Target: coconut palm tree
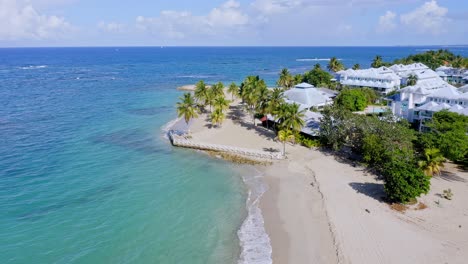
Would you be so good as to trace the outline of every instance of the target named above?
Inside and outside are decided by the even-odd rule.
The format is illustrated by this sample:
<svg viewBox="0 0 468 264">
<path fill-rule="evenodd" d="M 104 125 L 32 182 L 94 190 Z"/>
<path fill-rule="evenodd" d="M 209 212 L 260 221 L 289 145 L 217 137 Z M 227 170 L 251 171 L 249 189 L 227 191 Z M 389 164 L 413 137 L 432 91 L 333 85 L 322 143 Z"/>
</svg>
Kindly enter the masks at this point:
<svg viewBox="0 0 468 264">
<path fill-rule="evenodd" d="M 288 70 L 289 69 L 283 68 L 280 74 L 279 80 L 277 81 L 277 85 L 286 89 L 290 89 L 293 85 L 293 77 Z"/>
<path fill-rule="evenodd" d="M 221 127 L 221 125 L 225 118 L 225 115 L 221 108 L 216 108 L 211 115 L 211 121 L 213 125 L 217 127 Z"/>
<path fill-rule="evenodd" d="M 280 125 L 282 129 L 284 129 L 291 130 L 295 132 L 299 132 L 302 128 L 304 125 L 304 118 L 306 109 L 300 110 L 299 109 L 299 105 L 294 103 L 292 104 L 286 104 L 286 103 L 279 107 L 280 110 L 278 116 L 280 121 Z"/>
<path fill-rule="evenodd" d="M 296 74 L 295 76 L 294 74 L 293 81 L 293 85 L 296 85 L 302 83 L 304 79 L 304 76 L 300 74 Z"/>
<path fill-rule="evenodd" d="M 354 64 L 352 68 L 354 70 L 359 70 L 361 68 L 360 65 L 361 64 Z"/>
<path fill-rule="evenodd" d="M 211 88 L 211 92 L 213 96 L 213 98 L 217 98 L 225 95 L 224 94 L 223 88 L 224 90 L 224 84 L 222 82 L 218 82 L 218 83 L 212 86 Z"/>
<path fill-rule="evenodd" d="M 255 112 L 258 108 L 259 104 L 264 100 L 265 100 L 268 93 L 268 90 L 265 82 L 257 76 L 248 76 L 244 81 L 241 86 L 240 91 L 241 89 L 241 96 L 243 101 L 247 106 L 247 111 L 252 115 L 254 126 L 255 124 Z"/>
<path fill-rule="evenodd" d="M 378 68 L 384 65 L 383 64 L 382 56 L 378 55 L 373 59 L 373 61 L 371 65 L 372 68 Z"/>
<path fill-rule="evenodd" d="M 284 103 L 284 98 L 285 98 L 283 89 L 278 88 L 274 88 L 271 93 L 269 100 L 269 113 L 273 113 L 278 109 L 280 105 Z"/>
<path fill-rule="evenodd" d="M 427 176 L 440 175 L 441 171 L 442 166 L 443 168 L 443 163 L 445 159 L 440 152 L 440 150 L 435 148 L 429 148 L 424 150 L 424 159 L 418 162 L 419 167 L 424 170 L 424 172 Z"/>
<path fill-rule="evenodd" d="M 196 87 L 194 92 L 194 96 L 197 101 L 205 107 L 207 104 L 207 100 L 209 96 L 209 90 L 207 86 L 204 82 L 203 79 L 196 84 Z"/>
<path fill-rule="evenodd" d="M 226 110 L 229 108 L 230 101 L 225 99 L 223 95 L 222 97 L 218 97 L 214 99 L 213 104 L 213 106 L 215 107 L 215 111 L 217 109 L 219 109 L 224 112 Z"/>
<path fill-rule="evenodd" d="M 294 140 L 295 139 L 294 134 L 291 130 L 287 130 L 287 129 L 285 130 L 280 130 L 277 137 L 280 142 L 282 142 L 283 146 L 283 156 L 287 155 L 286 154 L 285 149 L 286 142 L 289 142 Z"/>
<path fill-rule="evenodd" d="M 182 117 L 183 116 L 186 123 L 188 126 L 189 121 L 193 118 L 197 118 L 198 116 L 197 108 L 195 102 L 194 98 L 193 98 L 191 93 L 185 93 L 183 97 L 180 98 L 181 100 L 182 101 L 177 103 L 177 109 L 178 117 Z"/>
<path fill-rule="evenodd" d="M 215 98 L 216 100 L 215 92 L 216 94 L 216 90 L 214 90 L 211 88 L 207 90 L 207 93 L 205 99 L 205 106 L 208 105 L 210 110 L 210 112 L 212 112 L 212 108 Z M 215 84 L 214 86 L 216 86 Z"/>
<path fill-rule="evenodd" d="M 232 98 L 233 101 L 235 97 L 236 98 L 239 94 L 239 88 L 233 81 L 228 88 L 227 92 L 231 94 Z"/>
<path fill-rule="evenodd" d="M 407 79 L 407 84 L 408 86 L 412 86 L 416 85 L 418 80 L 418 76 L 414 74 L 410 74 Z"/>
<path fill-rule="evenodd" d="M 339 61 L 336 57 L 332 57 L 330 60 L 328 66 L 327 64 L 327 69 L 332 72 L 337 72 L 344 69 L 344 66 L 341 61 Z"/>
</svg>

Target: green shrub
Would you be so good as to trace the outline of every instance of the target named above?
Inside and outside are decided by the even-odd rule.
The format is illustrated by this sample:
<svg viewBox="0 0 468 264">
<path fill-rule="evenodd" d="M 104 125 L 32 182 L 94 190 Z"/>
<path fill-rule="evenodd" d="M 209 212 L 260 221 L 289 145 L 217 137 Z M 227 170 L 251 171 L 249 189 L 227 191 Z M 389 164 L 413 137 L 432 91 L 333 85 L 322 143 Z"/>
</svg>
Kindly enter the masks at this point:
<svg viewBox="0 0 468 264">
<path fill-rule="evenodd" d="M 366 108 L 368 104 L 368 100 L 369 100 L 366 94 L 363 90 L 359 89 L 344 89 L 336 98 L 336 104 L 339 106 L 344 107 L 344 108 L 353 112 L 356 111 L 362 111 Z"/>
<path fill-rule="evenodd" d="M 385 166 L 383 173 L 385 177 L 385 181 L 384 188 L 388 198 L 390 201 L 395 202 L 405 203 L 420 196 L 422 194 L 427 194 L 430 188 L 430 178 L 423 173 L 425 172 L 411 164 L 404 162 L 393 162 Z"/>
<path fill-rule="evenodd" d="M 302 135 L 298 135 L 297 137 L 296 135 L 296 143 L 300 144 L 308 148 L 317 147 L 321 146 L 319 140 L 309 138 Z"/>
</svg>

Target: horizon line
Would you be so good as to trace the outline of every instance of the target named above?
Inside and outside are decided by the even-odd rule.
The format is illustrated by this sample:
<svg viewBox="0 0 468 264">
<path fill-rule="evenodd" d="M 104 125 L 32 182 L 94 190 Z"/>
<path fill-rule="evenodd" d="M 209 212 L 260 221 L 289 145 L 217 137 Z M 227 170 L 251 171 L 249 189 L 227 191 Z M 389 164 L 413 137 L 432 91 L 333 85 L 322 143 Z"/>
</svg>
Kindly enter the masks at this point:
<svg viewBox="0 0 468 264">
<path fill-rule="evenodd" d="M 100 45 L 92 46 L 93 45 L 87 46 L 12 46 L 0 47 L 0 49 L 5 49 L 38 48 L 336 48 L 349 48 L 372 47 L 468 47 L 468 44 L 423 44 L 421 45 L 299 45 L 295 46 L 291 45 L 248 45 L 236 45 L 232 46 L 226 45 L 195 45 L 191 46 L 187 45 L 135 45 L 109 46 L 105 45 L 101 46 Z"/>
</svg>

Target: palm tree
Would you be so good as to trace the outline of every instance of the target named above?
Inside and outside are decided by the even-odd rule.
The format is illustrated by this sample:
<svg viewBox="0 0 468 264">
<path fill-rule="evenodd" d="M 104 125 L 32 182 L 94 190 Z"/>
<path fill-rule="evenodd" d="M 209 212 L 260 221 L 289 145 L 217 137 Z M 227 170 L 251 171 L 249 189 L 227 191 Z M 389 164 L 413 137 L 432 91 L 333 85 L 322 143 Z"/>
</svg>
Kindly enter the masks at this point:
<svg viewBox="0 0 468 264">
<path fill-rule="evenodd" d="M 218 98 L 216 97 L 224 96 L 224 90 L 223 92 L 224 87 L 224 84 L 222 82 L 218 82 L 218 83 L 212 86 L 211 88 L 211 92 L 213 96 L 213 98 Z"/>
<path fill-rule="evenodd" d="M 221 108 L 216 108 L 211 115 L 211 121 L 214 126 L 220 127 L 225 118 L 225 115 Z"/>
<path fill-rule="evenodd" d="M 277 82 L 277 85 L 286 89 L 288 89 L 292 87 L 293 85 L 293 78 L 288 69 L 285 68 L 281 71 L 279 79 Z"/>
<path fill-rule="evenodd" d="M 314 66 L 315 71 L 316 70 L 321 69 L 321 65 L 318 63 L 317 62 Z"/>
<path fill-rule="evenodd" d="M 215 109 L 219 109 L 224 112 L 225 110 L 229 108 L 230 101 L 225 99 L 224 96 L 223 97 L 219 97 L 215 98 L 213 102 L 213 107 L 214 105 Z"/>
<path fill-rule="evenodd" d="M 360 65 L 361 64 L 357 64 L 353 65 L 352 69 L 355 70 L 359 70 L 361 68 Z"/>
<path fill-rule="evenodd" d="M 287 130 L 288 129 L 284 130 L 280 130 L 278 133 L 278 137 L 277 137 L 280 142 L 282 142 L 283 146 L 283 156 L 287 155 L 286 154 L 285 149 L 286 142 L 291 141 L 293 141 L 295 137 L 291 130 Z"/>
<path fill-rule="evenodd" d="M 264 100 L 265 100 L 268 93 L 268 90 L 265 81 L 259 78 L 259 76 L 248 76 L 241 85 L 241 94 L 242 100 L 246 103 L 248 112 L 252 115 L 254 126 L 255 124 L 255 112 L 258 108 L 259 104 Z"/>
<path fill-rule="evenodd" d="M 292 104 L 288 104 L 284 103 L 279 109 L 280 109 L 278 117 L 279 117 L 281 128 L 284 129 L 291 130 L 295 132 L 299 132 L 302 128 L 304 125 L 304 118 L 306 109 L 300 110 L 299 109 L 299 105 L 294 103 Z"/>
<path fill-rule="evenodd" d="M 424 170 L 424 172 L 427 176 L 440 175 L 441 171 L 441 168 L 444 167 L 442 163 L 446 160 L 445 159 L 440 152 L 440 150 L 435 148 L 429 148 L 424 150 L 424 160 L 419 161 L 418 163 L 420 168 Z"/>
<path fill-rule="evenodd" d="M 285 98 L 283 90 L 279 88 L 274 88 L 271 93 L 269 100 L 269 113 L 273 113 L 278 109 L 280 105 L 284 103 L 284 98 Z"/>
<path fill-rule="evenodd" d="M 182 101 L 177 103 L 177 109 L 178 117 L 182 117 L 183 116 L 186 123 L 188 126 L 189 121 L 193 118 L 197 118 L 198 116 L 196 105 L 191 93 L 185 93 L 183 97 L 180 98 L 181 100 Z"/>
<path fill-rule="evenodd" d="M 378 68 L 384 65 L 383 64 L 382 56 L 378 55 L 373 59 L 373 61 L 371 65 L 372 68 Z"/>
<path fill-rule="evenodd" d="M 459 55 L 455 57 L 455 58 L 452 62 L 452 67 L 457 68 L 462 68 L 464 63 L 464 60 L 462 56 Z"/>
<path fill-rule="evenodd" d="M 332 57 L 330 60 L 328 65 L 327 66 L 328 71 L 337 72 L 344 69 L 344 65 L 335 57 Z"/>
<path fill-rule="evenodd" d="M 416 85 L 418 80 L 418 76 L 414 74 L 410 74 L 407 79 L 407 84 L 408 86 L 412 86 Z"/>
<path fill-rule="evenodd" d="M 293 85 L 296 85 L 302 83 L 304 79 L 303 75 L 299 74 L 295 74 L 297 75 L 294 75 L 293 80 Z"/>
<path fill-rule="evenodd" d="M 195 98 L 199 103 L 203 104 L 203 107 L 206 106 L 208 97 L 209 97 L 209 90 L 207 86 L 204 82 L 203 79 L 196 84 L 196 87 L 194 93 Z"/>
<path fill-rule="evenodd" d="M 232 96 L 232 100 L 239 95 L 239 88 L 233 81 L 228 88 L 227 92 L 231 94 Z"/>
<path fill-rule="evenodd" d="M 208 89 L 206 94 L 205 101 L 205 106 L 208 105 L 209 105 L 210 111 L 211 113 L 214 101 L 216 98 L 215 94 L 216 90 L 214 90 L 211 88 L 209 89 Z M 215 84 L 214 86 L 216 86 Z"/>
</svg>

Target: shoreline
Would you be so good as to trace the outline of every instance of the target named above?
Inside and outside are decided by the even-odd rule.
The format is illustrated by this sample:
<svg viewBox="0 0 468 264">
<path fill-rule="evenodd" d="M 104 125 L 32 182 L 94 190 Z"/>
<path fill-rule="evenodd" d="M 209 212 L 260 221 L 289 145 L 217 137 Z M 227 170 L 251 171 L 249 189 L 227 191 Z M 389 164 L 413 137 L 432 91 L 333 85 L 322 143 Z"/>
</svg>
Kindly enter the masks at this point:
<svg viewBox="0 0 468 264">
<path fill-rule="evenodd" d="M 299 164 L 290 168 L 291 161 L 286 160 L 272 161 L 270 165 L 263 166 L 259 165 L 254 166 L 262 175 L 261 180 L 266 184 L 268 189 L 260 198 L 258 207 L 261 214 L 258 218 L 262 223 L 270 242 L 269 248 L 266 252 L 269 256 L 268 260 L 261 263 L 307 263 L 311 260 L 320 263 L 337 263 L 335 247 L 333 243 L 333 236 L 330 232 L 327 216 L 324 210 L 322 197 L 316 188 L 312 188 L 309 184 L 315 180 L 307 169 Z M 267 149 L 280 152 L 282 148 L 281 143 L 277 142 L 273 132 L 262 127 L 251 124 L 251 118 L 244 116 L 243 118 L 227 119 L 221 128 L 213 128 L 207 124 L 207 114 L 202 114 L 191 122 L 190 128 L 192 137 L 199 142 L 262 150 Z M 287 151 L 303 154 L 309 150 L 300 146 L 293 146 L 287 145 Z M 235 102 L 231 107 L 231 111 L 238 113 L 239 102 Z M 301 197 L 297 201 L 296 192 L 289 192 L 292 189 L 301 189 Z M 238 263 L 248 263 L 241 254 Z M 239 237 L 242 252 L 246 249 L 243 244 L 242 237 Z M 241 227 L 250 219 L 248 214 Z M 244 180 L 247 188 L 254 189 Z M 247 139 L 241 142 L 238 138 Z M 291 173 L 298 177 L 290 177 Z M 312 223 L 307 222 L 312 219 Z"/>
<path fill-rule="evenodd" d="M 383 193 L 383 182 L 360 166 L 353 166 L 329 153 L 300 146 L 287 144 L 286 149 L 288 159 L 274 162 L 267 166 L 255 166 L 264 174 L 263 178 L 269 189 L 261 196 L 260 207 L 263 215 L 265 229 L 271 241 L 273 263 L 443 263 L 463 263 L 468 256 L 468 230 L 465 226 L 468 219 L 468 208 L 464 203 L 468 198 L 468 173 L 450 167 L 443 177 L 433 177 L 431 191 L 418 199 L 426 209 L 411 208 L 404 212 L 395 211 L 382 201 Z M 281 151 L 282 145 L 276 141 L 274 133 L 260 126 L 254 126 L 250 117 L 244 115 L 237 102 L 231 105 L 229 115 L 236 117 L 226 119 L 221 128 L 213 128 L 209 123 L 207 114 L 202 114 L 191 123 L 192 138 L 199 142 L 260 150 Z M 457 197 L 451 201 L 440 201 L 438 194 L 450 187 Z"/>
</svg>

